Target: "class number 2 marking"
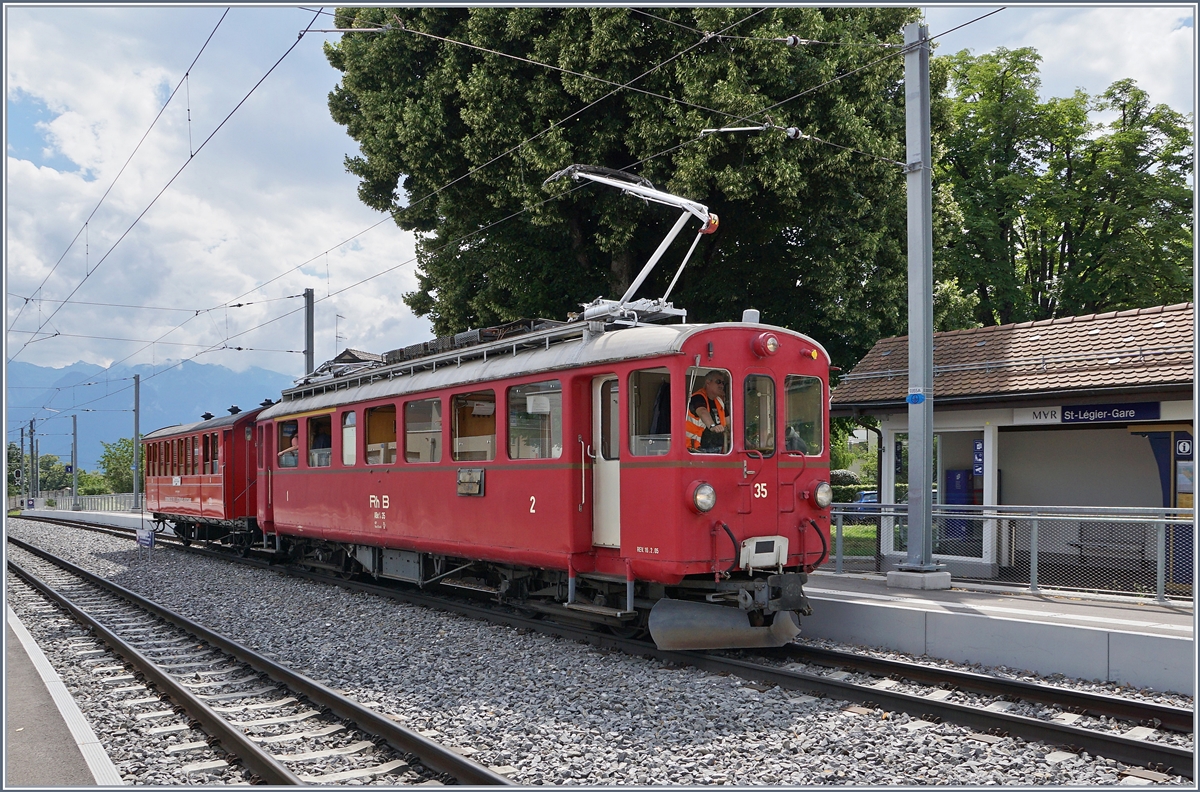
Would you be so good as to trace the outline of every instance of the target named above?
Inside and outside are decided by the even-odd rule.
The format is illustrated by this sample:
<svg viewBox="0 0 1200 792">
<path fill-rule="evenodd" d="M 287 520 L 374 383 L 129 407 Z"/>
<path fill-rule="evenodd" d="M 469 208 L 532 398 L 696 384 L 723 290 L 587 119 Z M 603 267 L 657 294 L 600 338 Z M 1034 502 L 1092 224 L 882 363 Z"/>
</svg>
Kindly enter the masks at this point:
<svg viewBox="0 0 1200 792">
<path fill-rule="evenodd" d="M 766 498 L 768 493 L 767 483 L 755 483 L 753 493 L 754 497 L 759 499 Z"/>
<path fill-rule="evenodd" d="M 536 500 L 535 496 L 530 496 L 530 506 L 529 511 L 531 514 L 536 513 L 535 508 L 536 504 Z"/>
</svg>

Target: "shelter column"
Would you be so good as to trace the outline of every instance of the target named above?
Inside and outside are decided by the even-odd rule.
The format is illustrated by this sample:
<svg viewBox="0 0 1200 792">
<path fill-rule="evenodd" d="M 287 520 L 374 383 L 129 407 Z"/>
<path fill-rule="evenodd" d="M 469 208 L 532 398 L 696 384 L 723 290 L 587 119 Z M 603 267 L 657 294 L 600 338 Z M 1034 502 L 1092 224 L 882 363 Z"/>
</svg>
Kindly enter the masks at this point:
<svg viewBox="0 0 1200 792">
<path fill-rule="evenodd" d="M 882 466 L 878 476 L 878 495 L 877 499 L 881 509 L 883 504 L 892 503 L 894 499 L 895 485 L 895 466 L 896 458 L 895 451 L 896 431 L 882 427 L 883 451 Z M 884 518 L 880 517 L 880 552 L 886 554 L 894 552 L 893 530 L 894 518 Z"/>
<path fill-rule="evenodd" d="M 998 506 L 998 427 L 989 421 L 984 426 L 984 437 L 983 506 Z M 997 519 L 988 519 L 983 521 L 983 531 L 982 560 L 986 563 L 996 564 L 997 560 Z"/>
</svg>

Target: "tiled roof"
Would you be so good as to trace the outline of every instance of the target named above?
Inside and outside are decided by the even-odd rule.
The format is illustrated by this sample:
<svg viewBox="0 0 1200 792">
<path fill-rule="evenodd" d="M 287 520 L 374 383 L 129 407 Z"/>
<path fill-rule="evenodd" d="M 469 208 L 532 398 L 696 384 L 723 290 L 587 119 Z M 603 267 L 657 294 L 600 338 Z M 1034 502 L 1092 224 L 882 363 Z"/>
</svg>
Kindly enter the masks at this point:
<svg viewBox="0 0 1200 792">
<path fill-rule="evenodd" d="M 970 397 L 1033 396 L 1039 392 L 1191 384 L 1194 376 L 1194 305 L 1183 304 L 946 332 L 934 333 L 934 401 L 939 397 L 969 401 Z M 908 387 L 908 336 L 881 339 L 841 381 L 832 394 L 833 408 L 904 401 Z"/>
</svg>

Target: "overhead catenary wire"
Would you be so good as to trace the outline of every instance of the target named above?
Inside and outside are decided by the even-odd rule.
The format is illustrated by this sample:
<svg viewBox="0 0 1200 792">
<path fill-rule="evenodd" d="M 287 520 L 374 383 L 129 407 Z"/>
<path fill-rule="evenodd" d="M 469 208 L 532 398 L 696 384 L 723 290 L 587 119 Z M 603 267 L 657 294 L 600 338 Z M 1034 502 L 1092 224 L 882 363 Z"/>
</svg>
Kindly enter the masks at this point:
<svg viewBox="0 0 1200 792">
<path fill-rule="evenodd" d="M 188 166 L 230 119 L 300 42 L 303 38 L 298 38 L 255 84 L 248 92 L 204 140 L 194 152 L 156 195 L 97 263 L 95 267 L 75 287 L 64 300 L 37 329 L 39 331 L 69 302 L 74 295 L 126 237 Z M 9 358 L 9 362 L 15 360 L 28 345 L 27 341 L 20 349 Z M 316 14 L 310 24 L 316 20 Z"/>
<path fill-rule="evenodd" d="M 80 230 L 71 241 L 65 250 L 31 296 L 18 310 L 17 314 L 9 328 L 11 330 L 19 319 L 28 301 L 42 289 L 74 245 L 81 233 L 86 234 L 90 222 L 128 166 L 175 96 L 184 80 L 181 80 L 176 86 L 115 177 L 88 216 Z M 193 69 L 231 8 L 226 8 L 186 71 L 184 76 Z M 87 264 L 87 251 L 85 251 L 85 269 L 89 275 L 91 268 Z M 90 243 L 85 240 L 85 245 L 90 247 Z"/>
</svg>

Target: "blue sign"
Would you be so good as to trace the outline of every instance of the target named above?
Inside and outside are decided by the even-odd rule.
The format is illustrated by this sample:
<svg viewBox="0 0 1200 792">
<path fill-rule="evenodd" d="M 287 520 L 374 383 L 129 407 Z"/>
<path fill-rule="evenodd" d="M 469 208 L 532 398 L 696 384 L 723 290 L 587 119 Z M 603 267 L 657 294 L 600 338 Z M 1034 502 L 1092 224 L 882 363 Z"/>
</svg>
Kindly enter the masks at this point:
<svg viewBox="0 0 1200 792">
<path fill-rule="evenodd" d="M 922 403 L 926 400 L 924 394 L 918 393 L 911 393 L 906 396 L 906 402 L 911 405 L 917 405 Z"/>
<path fill-rule="evenodd" d="M 1140 403 L 1106 404 L 1062 406 L 1062 423 L 1090 423 L 1158 420 L 1160 416 L 1160 402 L 1144 402 Z"/>
<path fill-rule="evenodd" d="M 154 539 L 155 535 L 154 531 L 151 527 L 150 529 L 137 529 L 137 542 L 138 546 L 152 549 L 154 545 Z"/>
<path fill-rule="evenodd" d="M 27 502 L 27 508 L 32 509 L 35 507 L 35 501 L 33 498 L 29 498 Z"/>
<path fill-rule="evenodd" d="M 70 474 L 73 472 L 73 466 L 69 465 L 64 466 L 65 473 Z"/>
<path fill-rule="evenodd" d="M 1191 459 L 1193 454 L 1193 440 L 1190 438 L 1182 438 L 1176 437 L 1176 459 Z"/>
<path fill-rule="evenodd" d="M 984 449 L 984 440 L 977 439 L 973 441 L 973 451 L 977 454 L 982 454 Z"/>
<path fill-rule="evenodd" d="M 972 471 L 973 475 L 978 476 L 982 476 L 984 473 L 984 467 L 982 461 L 973 463 Z"/>
</svg>

